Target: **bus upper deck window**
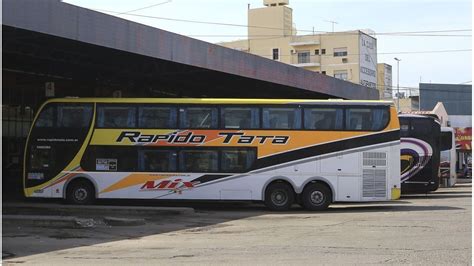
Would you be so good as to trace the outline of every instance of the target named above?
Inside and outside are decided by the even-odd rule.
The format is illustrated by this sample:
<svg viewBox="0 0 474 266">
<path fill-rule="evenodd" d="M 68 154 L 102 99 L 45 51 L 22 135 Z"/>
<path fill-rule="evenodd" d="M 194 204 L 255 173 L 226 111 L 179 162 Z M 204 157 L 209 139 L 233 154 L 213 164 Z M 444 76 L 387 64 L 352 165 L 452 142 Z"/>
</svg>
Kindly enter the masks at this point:
<svg viewBox="0 0 474 266">
<path fill-rule="evenodd" d="M 253 129 L 259 127 L 259 108 L 243 107 L 226 107 L 221 109 L 223 127 L 227 129 Z"/>
<path fill-rule="evenodd" d="M 58 127 L 73 128 L 83 128 L 88 127 L 91 119 L 92 111 L 92 105 L 62 105 L 58 107 Z"/>
<path fill-rule="evenodd" d="M 176 108 L 166 107 L 148 106 L 139 107 L 139 111 L 138 128 L 163 128 L 168 129 L 177 127 L 177 115 Z"/>
<path fill-rule="evenodd" d="M 136 108 L 131 106 L 120 106 L 108 105 L 106 106 L 100 106 L 98 109 L 98 121 L 97 126 L 103 128 L 134 128 L 136 125 Z"/>
<path fill-rule="evenodd" d="M 297 108 L 263 108 L 263 128 L 268 129 L 301 129 L 301 110 Z"/>
<path fill-rule="evenodd" d="M 389 112 L 388 108 L 347 108 L 346 111 L 346 118 L 345 116 L 346 125 L 345 126 L 346 130 L 375 131 L 382 130 L 387 124 L 389 120 Z"/>
<path fill-rule="evenodd" d="M 304 112 L 305 112 L 304 120 L 305 129 L 322 130 L 339 130 L 343 128 L 343 110 L 339 108 L 340 109 L 332 108 L 326 108 L 317 107 L 313 108 L 305 108 Z"/>
<path fill-rule="evenodd" d="M 180 128 L 217 128 L 217 108 L 209 107 L 191 107 L 185 108 L 180 109 Z"/>
<path fill-rule="evenodd" d="M 51 104 L 42 109 L 42 110 L 38 117 L 38 118 L 35 124 L 35 127 L 53 127 L 54 125 L 54 115 L 56 107 L 55 105 L 51 105 Z"/>
</svg>

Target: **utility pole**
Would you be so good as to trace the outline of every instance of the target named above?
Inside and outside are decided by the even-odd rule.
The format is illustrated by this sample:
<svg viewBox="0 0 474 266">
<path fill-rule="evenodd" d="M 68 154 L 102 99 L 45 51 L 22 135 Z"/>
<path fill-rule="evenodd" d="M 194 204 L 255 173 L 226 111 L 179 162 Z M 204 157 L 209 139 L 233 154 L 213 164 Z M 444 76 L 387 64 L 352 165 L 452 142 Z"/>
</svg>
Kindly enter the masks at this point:
<svg viewBox="0 0 474 266">
<path fill-rule="evenodd" d="M 399 113 L 400 111 L 400 103 L 399 105 L 400 98 L 399 81 L 399 63 L 401 60 L 396 57 L 393 59 L 397 61 L 397 108 Z"/>
</svg>

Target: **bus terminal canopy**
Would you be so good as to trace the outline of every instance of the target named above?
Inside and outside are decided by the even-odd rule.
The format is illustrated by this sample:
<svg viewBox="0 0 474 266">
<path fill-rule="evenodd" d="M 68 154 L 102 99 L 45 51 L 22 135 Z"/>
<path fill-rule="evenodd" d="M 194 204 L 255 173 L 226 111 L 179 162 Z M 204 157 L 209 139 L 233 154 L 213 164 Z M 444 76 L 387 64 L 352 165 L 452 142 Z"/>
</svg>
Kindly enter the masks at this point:
<svg viewBox="0 0 474 266">
<path fill-rule="evenodd" d="M 3 72 L 7 82 L 11 80 L 22 80 L 22 93 L 30 95 L 26 84 L 28 79 L 40 78 L 43 87 L 34 84 L 33 88 L 44 88 L 44 82 L 53 81 L 57 84 L 54 97 L 71 96 L 89 96 L 110 97 L 114 91 L 119 90 L 122 97 L 177 97 L 308 98 L 323 99 L 332 98 L 355 99 L 379 99 L 377 90 L 365 87 L 317 73 L 250 54 L 194 39 L 98 12 L 53 0 L 34 1 L 30 0 L 5 0 L 3 4 Z M 16 83 L 10 86 L 14 95 L 17 89 L 13 89 Z"/>
</svg>

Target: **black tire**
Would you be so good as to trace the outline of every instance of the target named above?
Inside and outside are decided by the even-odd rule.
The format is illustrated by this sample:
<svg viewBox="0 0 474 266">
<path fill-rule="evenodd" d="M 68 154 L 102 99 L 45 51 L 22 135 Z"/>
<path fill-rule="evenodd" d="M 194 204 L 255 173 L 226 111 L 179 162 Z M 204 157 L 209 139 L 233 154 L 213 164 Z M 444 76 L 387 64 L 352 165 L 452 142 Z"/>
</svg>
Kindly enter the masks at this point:
<svg viewBox="0 0 474 266">
<path fill-rule="evenodd" d="M 265 205 L 270 209 L 274 211 L 284 211 L 289 210 L 293 203 L 294 203 L 295 199 L 293 188 L 289 185 L 285 183 L 273 183 L 266 188 L 265 195 Z"/>
<path fill-rule="evenodd" d="M 88 205 L 93 203 L 95 199 L 95 190 L 93 185 L 89 181 L 83 180 L 79 180 L 73 181 L 68 185 L 66 192 L 66 199 L 68 203 L 78 205 Z"/>
<path fill-rule="evenodd" d="M 326 210 L 332 201 L 332 193 L 330 189 L 325 185 L 318 183 L 313 183 L 308 185 L 307 185 L 303 191 L 302 196 L 302 202 L 304 207 L 308 210 L 315 211 L 319 211 Z"/>
</svg>

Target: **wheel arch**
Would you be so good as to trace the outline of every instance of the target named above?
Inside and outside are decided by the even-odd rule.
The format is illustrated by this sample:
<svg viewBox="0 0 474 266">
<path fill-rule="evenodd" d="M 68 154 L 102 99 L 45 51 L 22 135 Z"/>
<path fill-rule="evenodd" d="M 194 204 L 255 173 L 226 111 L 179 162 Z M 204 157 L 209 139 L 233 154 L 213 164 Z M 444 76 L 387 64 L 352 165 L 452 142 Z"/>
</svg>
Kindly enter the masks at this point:
<svg viewBox="0 0 474 266">
<path fill-rule="evenodd" d="M 289 185 L 290 185 L 296 195 L 296 187 L 297 187 L 293 181 L 291 181 L 291 179 L 285 176 L 275 176 L 266 181 L 263 187 L 261 194 L 261 199 L 264 200 L 265 198 L 265 193 L 269 185 L 273 183 L 279 182 L 286 183 Z"/>
<path fill-rule="evenodd" d="M 323 177 L 321 177 L 317 176 L 319 177 L 314 177 L 309 179 L 304 182 L 297 193 L 300 194 L 303 192 L 304 188 L 305 188 L 310 184 L 316 183 L 320 183 L 325 185 L 329 188 L 331 192 L 332 202 L 336 201 L 335 200 L 335 189 L 331 182 L 327 179 Z"/>
<path fill-rule="evenodd" d="M 80 175 L 76 176 L 73 176 L 75 177 L 71 178 L 65 182 L 63 192 L 62 198 L 65 199 L 66 199 L 67 195 L 67 189 L 69 185 L 73 182 L 79 181 L 80 180 L 84 180 L 88 182 L 93 186 L 95 193 L 94 193 L 95 198 L 98 198 L 98 186 L 96 182 L 93 179 L 86 175 Z"/>
</svg>

